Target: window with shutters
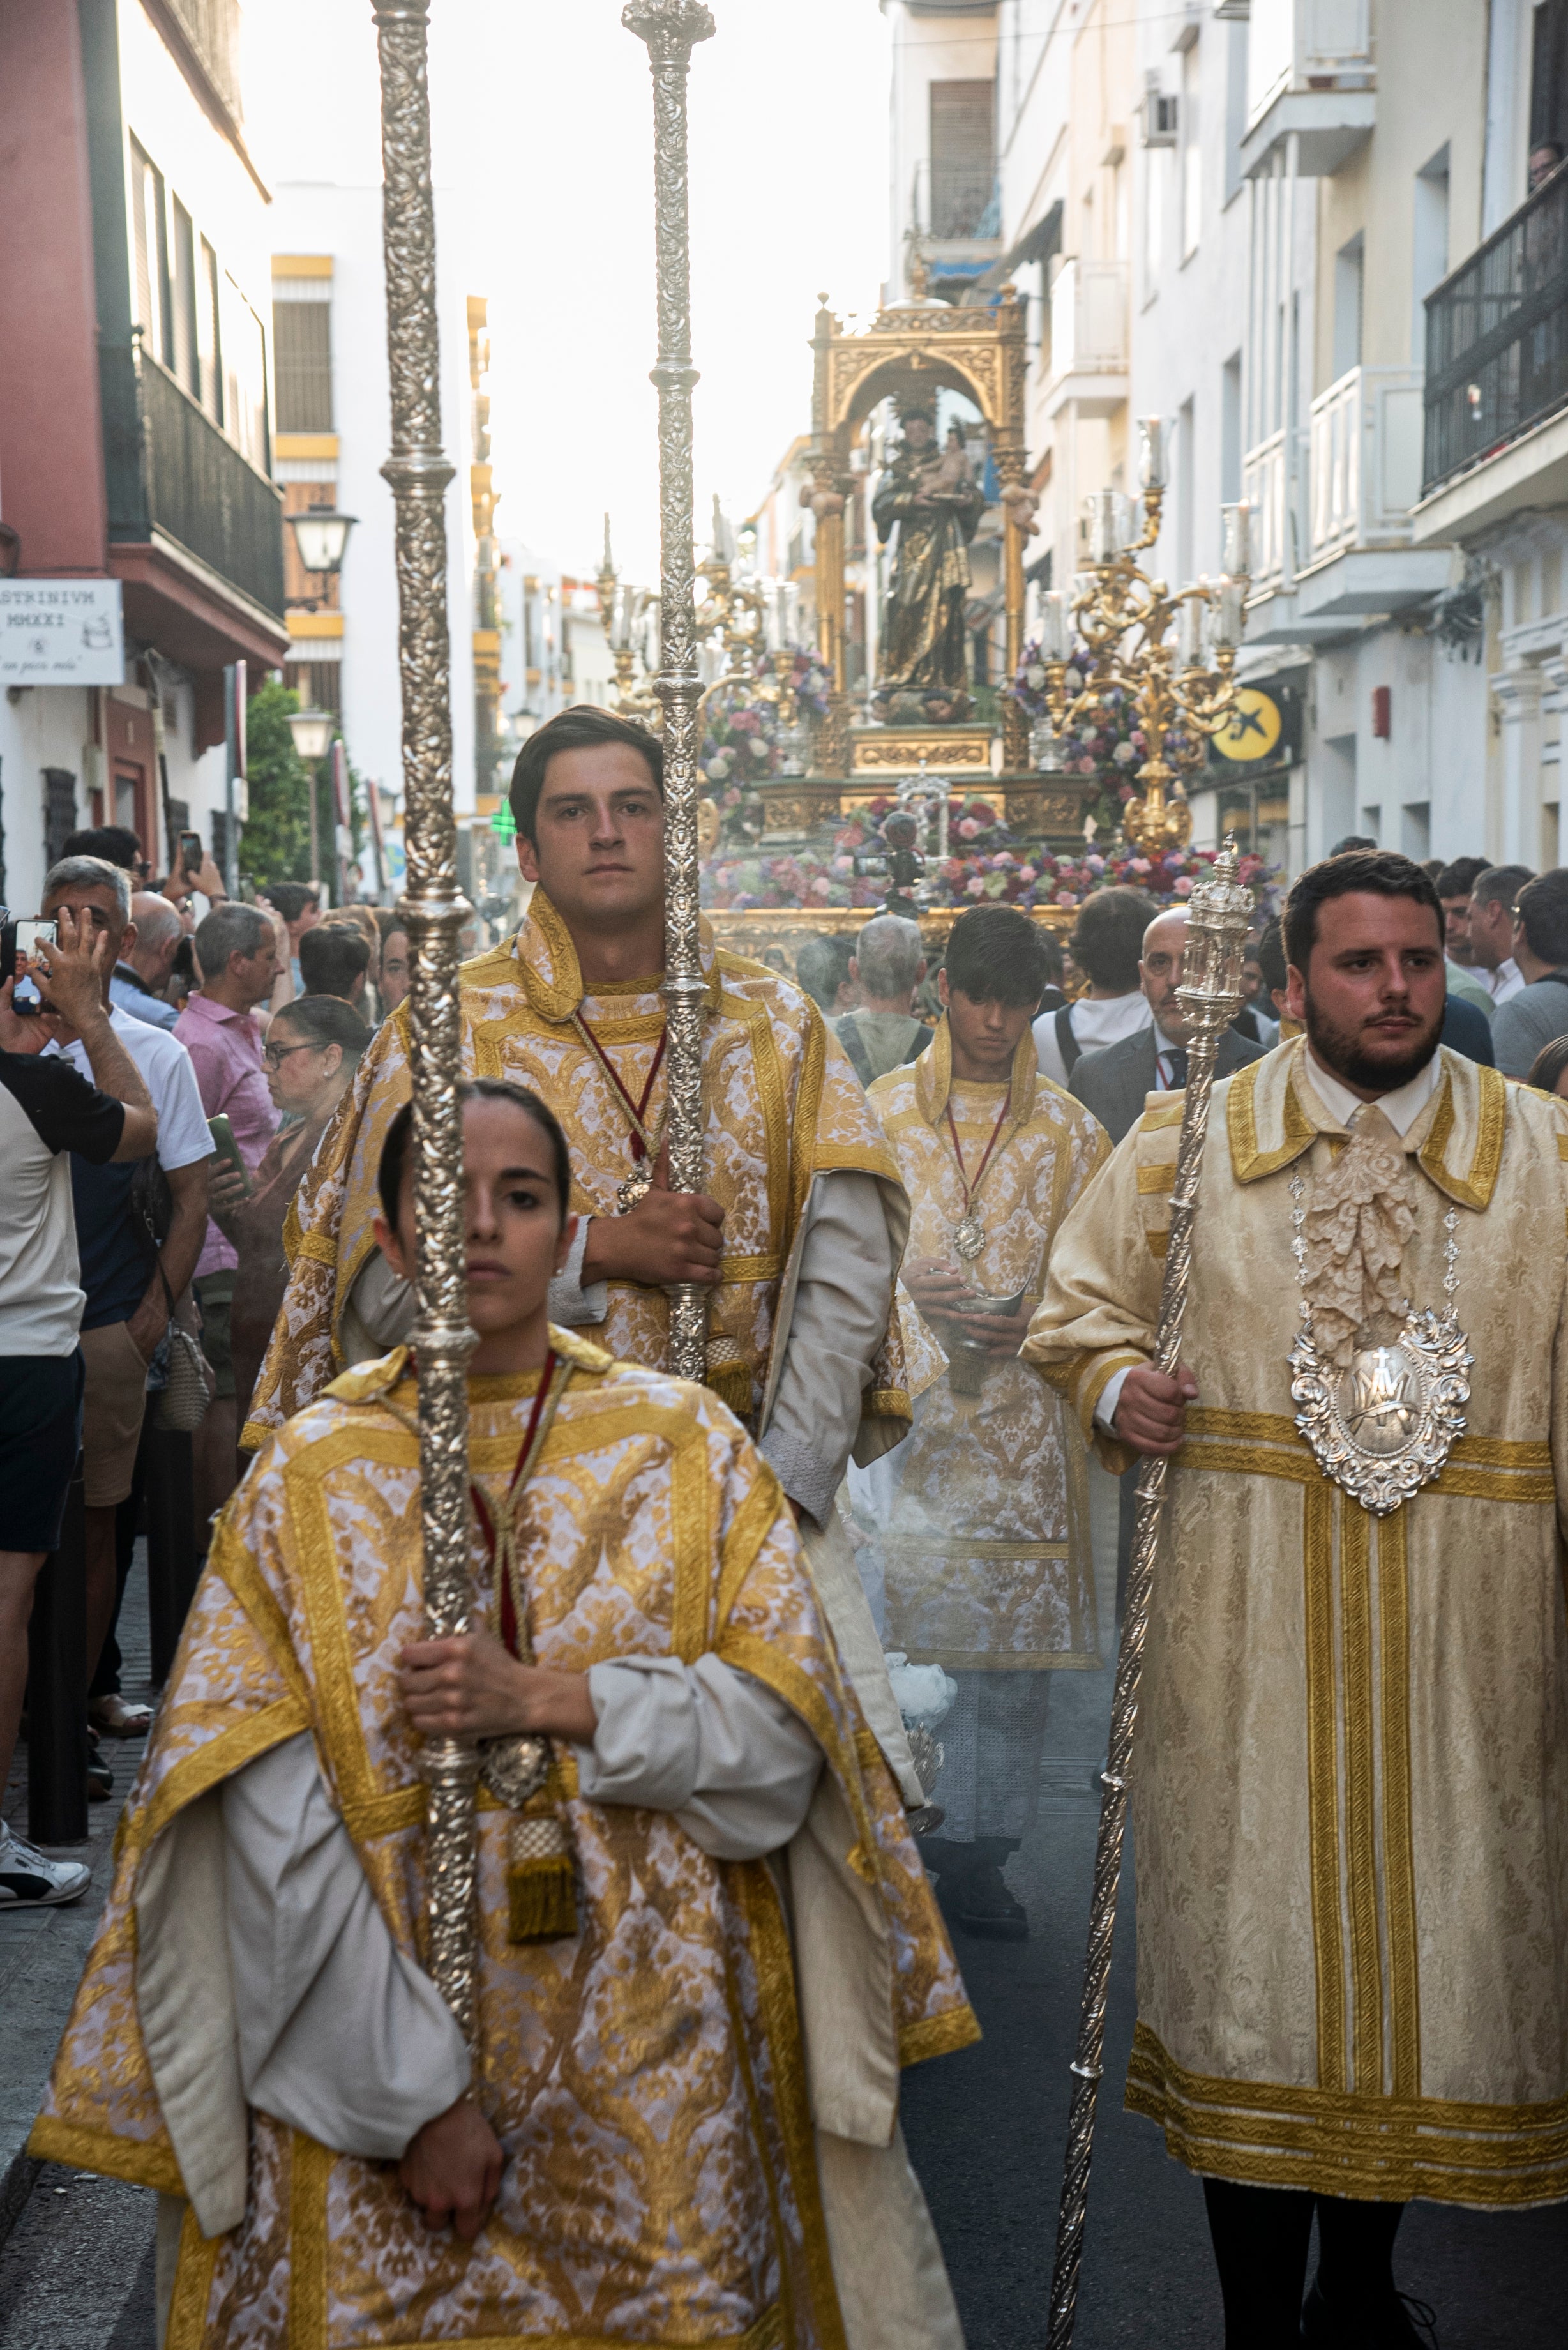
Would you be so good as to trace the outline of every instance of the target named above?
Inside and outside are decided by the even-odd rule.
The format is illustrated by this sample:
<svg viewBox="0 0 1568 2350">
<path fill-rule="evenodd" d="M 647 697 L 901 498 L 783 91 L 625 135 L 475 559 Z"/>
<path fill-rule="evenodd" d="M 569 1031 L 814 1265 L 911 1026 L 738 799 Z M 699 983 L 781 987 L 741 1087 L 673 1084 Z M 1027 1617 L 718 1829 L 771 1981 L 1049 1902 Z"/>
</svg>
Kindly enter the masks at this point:
<svg viewBox="0 0 1568 2350">
<path fill-rule="evenodd" d="M 166 364 L 171 360 L 169 320 L 167 228 L 163 177 L 135 140 L 131 141 L 132 233 L 135 286 L 135 321 L 142 329 L 145 348 Z"/>
<path fill-rule="evenodd" d="M 172 348 L 170 365 L 182 387 L 200 398 L 198 356 L 196 265 L 196 241 L 190 213 L 177 197 L 172 203 L 173 241 L 171 311 Z"/>
<path fill-rule="evenodd" d="M 201 242 L 196 286 L 197 342 L 202 406 L 220 427 L 224 421 L 218 261 L 213 250 L 204 238 Z"/>
<path fill-rule="evenodd" d="M 990 80 L 933 82 L 929 87 L 930 231 L 935 238 L 968 238 L 992 232 L 981 225 L 992 204 L 995 180 L 994 82 Z"/>
<path fill-rule="evenodd" d="M 330 432 L 333 428 L 330 301 L 318 299 L 278 299 L 274 295 L 274 359 L 276 395 L 276 429 L 281 432 Z"/>
</svg>

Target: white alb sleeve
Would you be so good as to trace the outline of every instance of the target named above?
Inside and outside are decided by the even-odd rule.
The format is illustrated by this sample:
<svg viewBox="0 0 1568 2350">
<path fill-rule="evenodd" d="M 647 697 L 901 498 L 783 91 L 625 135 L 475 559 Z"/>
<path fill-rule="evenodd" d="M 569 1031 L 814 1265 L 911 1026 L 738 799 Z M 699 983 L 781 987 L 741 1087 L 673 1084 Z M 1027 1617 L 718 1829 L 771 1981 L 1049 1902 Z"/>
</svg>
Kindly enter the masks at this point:
<svg viewBox="0 0 1568 2350">
<path fill-rule="evenodd" d="M 784 1702 L 752 1677 L 707 1654 L 690 1666 L 674 1658 L 635 1658 L 597 1663 L 589 1669 L 587 1684 L 598 1723 L 592 1746 L 576 1748 L 580 1792 L 588 1801 L 667 1811 L 701 1848 L 717 1859 L 750 1859 L 781 1849 L 805 1821 L 821 1768 L 822 1752 L 813 1734 Z"/>
<path fill-rule="evenodd" d="M 228 1943 L 246 2103 L 339 2152 L 371 2159 L 399 2159 L 423 2124 L 447 2109 L 469 2085 L 470 2061 L 460 2031 L 433 1982 L 392 1939 L 343 1822 L 330 1804 L 309 1733 L 301 1733 L 237 1772 L 223 1787 Z"/>
<path fill-rule="evenodd" d="M 820 1525 L 826 1524 L 859 1426 L 863 1398 L 888 1328 L 895 1270 L 893 1250 L 877 1178 L 858 1170 L 840 1170 L 818 1177 L 812 1187 L 796 1292 L 773 1410 L 758 1448 L 777 1474 L 785 1493 Z"/>
<path fill-rule="evenodd" d="M 1127 1365 L 1116 1371 L 1106 1381 L 1096 1406 L 1094 1419 L 1110 1435 L 1115 1435 L 1115 1419 L 1125 1380 L 1132 1366 Z"/>
<path fill-rule="evenodd" d="M 547 1310 L 549 1321 L 566 1328 L 604 1322 L 608 1312 L 607 1285 L 604 1281 L 584 1284 L 582 1279 L 584 1256 L 592 1219 L 586 1215 L 579 1217 L 571 1247 L 562 1271 L 552 1278 L 549 1287 Z"/>
</svg>

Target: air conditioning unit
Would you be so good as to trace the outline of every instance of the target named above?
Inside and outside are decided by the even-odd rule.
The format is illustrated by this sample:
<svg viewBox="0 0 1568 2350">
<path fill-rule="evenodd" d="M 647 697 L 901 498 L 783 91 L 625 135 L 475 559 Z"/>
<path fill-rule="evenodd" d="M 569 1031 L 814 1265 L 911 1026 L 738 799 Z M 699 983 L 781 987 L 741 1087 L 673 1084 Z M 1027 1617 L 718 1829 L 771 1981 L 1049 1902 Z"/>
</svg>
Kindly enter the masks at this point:
<svg viewBox="0 0 1568 2350">
<path fill-rule="evenodd" d="M 1147 81 L 1142 112 L 1143 125 L 1142 143 L 1147 147 L 1165 146 L 1175 147 L 1179 142 L 1179 99 L 1177 94 L 1163 92 L 1156 76 L 1151 74 Z"/>
</svg>

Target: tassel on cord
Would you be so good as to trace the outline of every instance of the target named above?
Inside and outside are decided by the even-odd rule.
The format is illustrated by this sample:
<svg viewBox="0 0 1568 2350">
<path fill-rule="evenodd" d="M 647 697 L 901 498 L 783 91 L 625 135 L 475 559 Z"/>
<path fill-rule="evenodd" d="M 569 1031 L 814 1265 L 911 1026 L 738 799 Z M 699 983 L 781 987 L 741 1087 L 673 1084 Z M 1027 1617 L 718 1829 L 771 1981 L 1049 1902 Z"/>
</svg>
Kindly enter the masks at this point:
<svg viewBox="0 0 1568 2350">
<path fill-rule="evenodd" d="M 558 1765 L 554 1760 L 544 1785 L 511 1819 L 509 1837 L 509 1942 L 518 1944 L 569 1938 L 577 1932 L 575 1855 L 562 1805 L 565 1792 Z"/>
<path fill-rule="evenodd" d="M 550 1742 L 551 1763 L 542 1784 L 511 1817 L 508 1845 L 508 1938 L 512 1945 L 568 1938 L 577 1933 L 575 1856 L 565 1810 L 566 1790 L 555 1742 Z M 476 1483 L 471 1487 L 476 1511 L 490 1544 L 494 1573 L 494 1627 L 506 1648 L 526 1666 L 535 1662 L 528 1622 L 528 1598 L 521 1565 L 518 1520 L 525 1486 L 571 1375 L 570 1363 L 559 1363 L 553 1352 L 546 1361 L 522 1451 L 503 1506 L 493 1521 Z"/>
</svg>

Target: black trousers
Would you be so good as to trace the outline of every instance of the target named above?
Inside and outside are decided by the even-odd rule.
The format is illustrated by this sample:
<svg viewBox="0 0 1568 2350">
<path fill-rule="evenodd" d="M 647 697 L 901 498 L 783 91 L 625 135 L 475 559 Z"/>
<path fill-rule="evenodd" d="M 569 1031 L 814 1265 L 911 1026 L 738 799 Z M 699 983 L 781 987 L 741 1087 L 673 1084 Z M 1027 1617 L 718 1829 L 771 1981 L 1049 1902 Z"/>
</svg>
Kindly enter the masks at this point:
<svg viewBox="0 0 1568 2350">
<path fill-rule="evenodd" d="M 1405 2205 L 1317 2196 L 1306 2191 L 1258 2188 L 1205 2177 L 1205 2198 L 1224 2305 L 1226 2350 L 1297 2350 L 1314 2210 L 1319 2227 L 1318 2283 L 1333 2308 L 1356 2317 L 1386 2303 L 1393 2294 L 1392 2250 Z"/>
</svg>

